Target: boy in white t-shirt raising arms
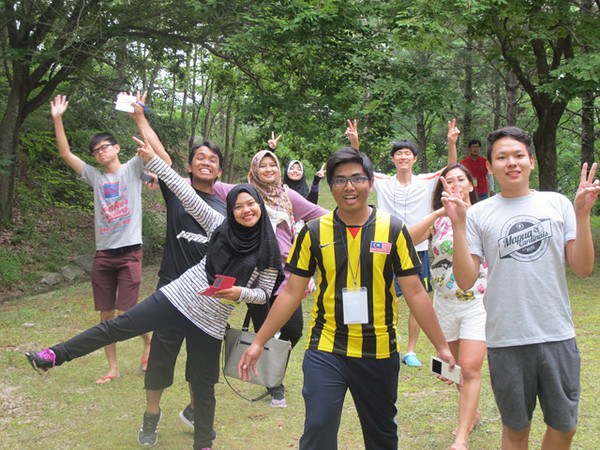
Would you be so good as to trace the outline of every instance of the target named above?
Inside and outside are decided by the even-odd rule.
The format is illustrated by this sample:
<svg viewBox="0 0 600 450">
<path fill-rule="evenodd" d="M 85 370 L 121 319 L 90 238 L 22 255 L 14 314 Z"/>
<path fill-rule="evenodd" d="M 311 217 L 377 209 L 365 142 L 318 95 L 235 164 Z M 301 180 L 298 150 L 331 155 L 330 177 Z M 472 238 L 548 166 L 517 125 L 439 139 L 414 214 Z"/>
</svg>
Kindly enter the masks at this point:
<svg viewBox="0 0 600 450">
<path fill-rule="evenodd" d="M 587 164 L 583 165 L 580 184 L 573 205 L 566 197 L 555 192 L 538 192 L 530 189 L 529 179 L 534 163 L 529 136 L 520 128 L 506 127 L 492 132 L 487 140 L 487 166 L 498 182 L 501 193 L 468 209 L 459 196 L 446 190 L 443 194 L 443 202 L 454 229 L 453 272 L 460 289 L 466 290 L 473 286 L 478 274 L 480 262 L 485 259 L 488 265 L 488 283 L 484 298 L 487 313 L 486 332 L 491 383 L 503 423 L 502 449 L 527 449 L 531 420 L 538 398 L 547 427 L 541 448 L 568 449 L 576 430 L 580 385 L 580 356 L 577 348 L 564 268 L 565 260 L 577 276 L 584 278 L 592 272 L 594 253 L 590 224 L 590 212 L 600 190 L 600 182 L 594 179 L 597 164 L 593 163 L 588 177 Z"/>
</svg>

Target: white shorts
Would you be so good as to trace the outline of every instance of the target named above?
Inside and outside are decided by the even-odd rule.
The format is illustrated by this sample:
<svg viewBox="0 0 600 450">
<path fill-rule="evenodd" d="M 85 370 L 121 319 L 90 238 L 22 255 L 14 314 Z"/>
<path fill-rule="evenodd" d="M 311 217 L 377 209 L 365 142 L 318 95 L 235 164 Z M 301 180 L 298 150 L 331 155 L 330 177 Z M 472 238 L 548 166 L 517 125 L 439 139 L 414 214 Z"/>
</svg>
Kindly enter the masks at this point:
<svg viewBox="0 0 600 450">
<path fill-rule="evenodd" d="M 434 295 L 434 308 L 441 328 L 448 342 L 464 339 L 480 341 L 486 341 L 485 333 L 486 313 L 483 303 L 481 299 L 461 301 L 454 297 L 450 298 Z"/>
</svg>

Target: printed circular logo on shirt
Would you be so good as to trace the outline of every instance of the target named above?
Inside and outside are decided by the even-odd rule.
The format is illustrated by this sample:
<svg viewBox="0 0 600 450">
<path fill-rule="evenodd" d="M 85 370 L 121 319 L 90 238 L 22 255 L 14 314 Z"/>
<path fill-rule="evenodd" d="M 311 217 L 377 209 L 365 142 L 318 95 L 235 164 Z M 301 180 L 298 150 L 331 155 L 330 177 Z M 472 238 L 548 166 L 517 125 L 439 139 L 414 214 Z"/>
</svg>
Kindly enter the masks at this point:
<svg viewBox="0 0 600 450">
<path fill-rule="evenodd" d="M 512 258 L 517 261 L 524 262 L 534 261 L 542 257 L 548 248 L 549 240 L 552 236 L 552 229 L 550 219 L 540 219 L 530 216 L 517 216 L 508 221 L 502 228 L 502 237 L 498 240 L 499 250 L 499 255 L 501 259 Z"/>
</svg>

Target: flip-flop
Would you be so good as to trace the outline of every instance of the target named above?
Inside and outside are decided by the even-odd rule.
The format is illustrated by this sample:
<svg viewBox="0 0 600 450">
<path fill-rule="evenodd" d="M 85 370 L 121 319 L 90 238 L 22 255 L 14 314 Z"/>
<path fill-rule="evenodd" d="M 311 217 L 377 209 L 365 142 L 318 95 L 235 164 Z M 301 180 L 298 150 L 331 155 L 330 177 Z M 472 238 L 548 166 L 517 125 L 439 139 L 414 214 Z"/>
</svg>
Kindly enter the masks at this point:
<svg viewBox="0 0 600 450">
<path fill-rule="evenodd" d="M 96 380 L 96 384 L 101 385 L 101 384 L 105 384 L 110 382 L 114 379 L 116 378 L 120 378 L 120 376 L 116 375 L 117 376 L 113 375 L 109 376 L 102 376 L 100 379 Z"/>
</svg>

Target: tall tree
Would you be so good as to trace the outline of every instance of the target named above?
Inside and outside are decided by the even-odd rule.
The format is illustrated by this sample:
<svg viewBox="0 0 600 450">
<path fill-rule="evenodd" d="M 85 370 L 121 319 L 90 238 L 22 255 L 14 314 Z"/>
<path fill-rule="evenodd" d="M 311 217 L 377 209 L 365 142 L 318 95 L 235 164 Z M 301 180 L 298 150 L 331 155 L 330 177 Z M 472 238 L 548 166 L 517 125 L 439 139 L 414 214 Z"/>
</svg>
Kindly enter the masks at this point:
<svg viewBox="0 0 600 450">
<path fill-rule="evenodd" d="M 540 189 L 557 190 L 557 162 L 556 139 L 558 126 L 569 100 L 575 97 L 582 87 L 581 72 L 587 66 L 581 56 L 582 42 L 594 43 L 596 49 L 600 39 L 598 23 L 598 8 L 600 1 L 591 6 L 591 14 L 582 12 L 582 3 L 569 0 L 510 0 L 499 2 L 492 0 L 460 0 L 450 4 L 417 0 L 405 12 L 405 19 L 415 26 L 421 22 L 445 28 L 446 32 L 464 33 L 463 38 L 487 36 L 495 45 L 490 51 L 499 53 L 531 100 L 537 119 L 537 125 L 532 135 L 538 159 Z M 595 68 L 600 69 L 596 60 Z"/>
</svg>

